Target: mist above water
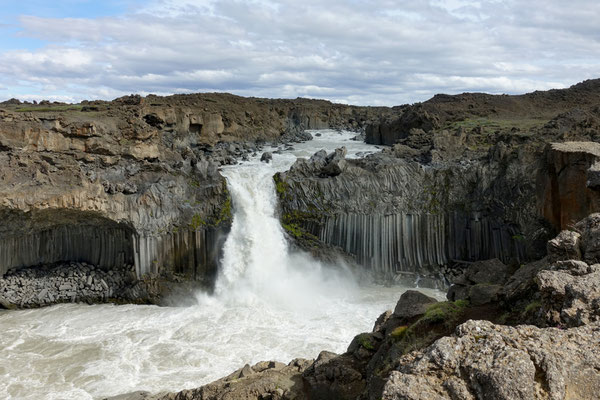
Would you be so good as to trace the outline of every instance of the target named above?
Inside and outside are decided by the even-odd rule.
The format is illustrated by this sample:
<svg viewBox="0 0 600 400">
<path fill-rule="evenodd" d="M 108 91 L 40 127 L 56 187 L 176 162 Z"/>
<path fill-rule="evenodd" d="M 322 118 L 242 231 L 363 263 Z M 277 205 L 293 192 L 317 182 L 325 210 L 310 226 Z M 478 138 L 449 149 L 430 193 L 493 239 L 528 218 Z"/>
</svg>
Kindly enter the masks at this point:
<svg viewBox="0 0 600 400">
<path fill-rule="evenodd" d="M 223 169 L 233 201 L 234 218 L 231 231 L 224 248 L 224 255 L 214 294 L 197 293 L 197 306 L 177 307 L 94 305 L 68 304 L 33 310 L 0 312 L 0 398 L 29 399 L 91 399 L 141 390 L 153 392 L 174 391 L 196 387 L 219 378 L 246 364 L 266 360 L 287 362 L 296 357 L 313 358 L 322 350 L 343 352 L 355 334 L 371 330 L 375 319 L 384 310 L 392 308 L 405 288 L 358 284 L 344 267 L 329 268 L 302 254 L 291 253 L 276 215 L 276 194 L 272 177 L 275 172 L 288 169 L 298 156 L 308 157 L 321 148 L 330 151 L 345 144 L 351 158 L 358 152 L 373 151 L 374 147 L 350 140 L 352 134 L 326 131 L 312 141 L 294 146 L 295 150 L 273 155 L 273 163 L 260 163 L 258 155 L 248 162 Z"/>
</svg>

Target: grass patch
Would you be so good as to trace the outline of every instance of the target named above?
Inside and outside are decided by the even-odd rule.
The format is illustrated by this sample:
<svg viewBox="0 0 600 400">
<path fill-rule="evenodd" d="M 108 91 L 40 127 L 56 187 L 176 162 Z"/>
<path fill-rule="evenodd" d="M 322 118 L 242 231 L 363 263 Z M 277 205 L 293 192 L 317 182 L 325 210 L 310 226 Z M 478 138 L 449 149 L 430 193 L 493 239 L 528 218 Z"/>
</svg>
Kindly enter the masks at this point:
<svg viewBox="0 0 600 400">
<path fill-rule="evenodd" d="M 74 104 L 67 105 L 42 106 L 35 106 L 19 107 L 14 110 L 17 112 L 54 112 L 77 111 L 81 111 L 83 107 L 82 105 Z"/>
<path fill-rule="evenodd" d="M 365 333 L 358 335 L 358 341 L 360 345 L 364 348 L 368 350 L 374 350 L 375 346 L 370 335 L 366 333 Z"/>
<path fill-rule="evenodd" d="M 458 300 L 455 302 L 438 302 L 428 307 L 426 312 L 420 320 L 425 323 L 431 324 L 455 320 L 459 317 L 463 310 L 468 306 L 468 302 L 464 300 Z"/>
<path fill-rule="evenodd" d="M 402 339 L 406 334 L 409 328 L 410 327 L 406 325 L 402 325 L 395 328 L 390 334 L 392 338 L 397 339 Z"/>
</svg>

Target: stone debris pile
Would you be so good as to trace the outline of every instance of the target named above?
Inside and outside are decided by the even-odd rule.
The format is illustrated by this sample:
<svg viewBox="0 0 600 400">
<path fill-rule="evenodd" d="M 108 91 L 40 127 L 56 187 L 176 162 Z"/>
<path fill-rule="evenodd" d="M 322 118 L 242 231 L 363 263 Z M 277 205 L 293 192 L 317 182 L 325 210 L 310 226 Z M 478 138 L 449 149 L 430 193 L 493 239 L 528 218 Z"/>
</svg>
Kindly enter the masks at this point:
<svg viewBox="0 0 600 400">
<path fill-rule="evenodd" d="M 34 307 L 63 302 L 87 302 L 92 303 L 105 302 L 112 298 L 120 298 L 135 280 L 135 271 L 133 266 L 127 265 L 118 269 L 104 270 L 96 266 L 81 262 L 64 262 L 50 265 L 44 265 L 30 268 L 11 270 L 0 279 L 0 306 L 7 308 L 23 308 Z"/>
</svg>

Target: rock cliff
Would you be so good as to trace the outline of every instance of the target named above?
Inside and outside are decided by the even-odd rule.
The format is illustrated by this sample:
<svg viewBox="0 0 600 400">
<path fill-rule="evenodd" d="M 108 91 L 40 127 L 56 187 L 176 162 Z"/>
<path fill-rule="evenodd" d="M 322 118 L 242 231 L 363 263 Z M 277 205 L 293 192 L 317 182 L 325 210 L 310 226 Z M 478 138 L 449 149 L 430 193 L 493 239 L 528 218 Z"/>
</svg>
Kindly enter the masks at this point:
<svg viewBox="0 0 600 400">
<path fill-rule="evenodd" d="M 231 204 L 225 181 L 218 171 L 220 165 L 234 163 L 236 159 L 250 152 L 256 152 L 264 141 L 294 141 L 305 129 L 330 127 L 358 129 L 388 110 L 365 107 L 351 107 L 313 100 L 270 100 L 238 97 L 226 94 L 205 94 L 201 95 L 147 96 L 127 96 L 110 102 L 96 101 L 72 105 L 51 103 L 29 104 L 12 101 L 0 104 L 0 216 L 0 277 L 11 269 L 64 262 L 84 262 L 107 271 L 133 264 L 137 278 L 177 276 L 209 285 L 216 273 L 220 250 L 231 221 Z"/>
</svg>

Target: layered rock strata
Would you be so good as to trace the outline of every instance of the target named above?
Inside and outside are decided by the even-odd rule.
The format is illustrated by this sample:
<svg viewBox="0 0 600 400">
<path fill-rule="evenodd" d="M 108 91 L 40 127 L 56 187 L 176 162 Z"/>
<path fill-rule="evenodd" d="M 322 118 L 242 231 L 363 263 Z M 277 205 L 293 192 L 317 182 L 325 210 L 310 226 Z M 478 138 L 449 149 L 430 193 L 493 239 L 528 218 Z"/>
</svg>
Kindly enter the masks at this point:
<svg viewBox="0 0 600 400">
<path fill-rule="evenodd" d="M 281 142 L 307 139 L 304 129 L 329 127 L 358 129 L 387 109 L 342 106 L 323 101 L 303 100 L 269 100 L 246 98 L 223 94 L 161 96 L 127 96 L 110 102 L 96 101 L 72 105 L 48 103 L 33 105 L 13 101 L 0 104 L 0 212 L 0 277 L 10 269 L 48 265 L 59 262 L 84 262 L 107 271 L 134 264 L 137 279 L 171 276 L 209 286 L 216 275 L 220 251 L 231 222 L 231 203 L 225 180 L 218 171 L 219 166 L 232 163 L 260 150 L 265 141 Z"/>
</svg>

